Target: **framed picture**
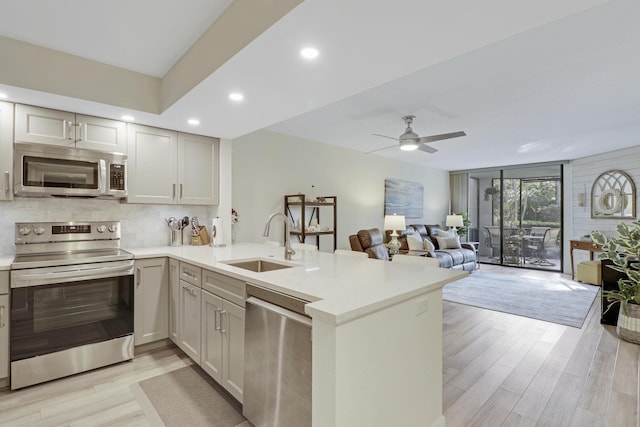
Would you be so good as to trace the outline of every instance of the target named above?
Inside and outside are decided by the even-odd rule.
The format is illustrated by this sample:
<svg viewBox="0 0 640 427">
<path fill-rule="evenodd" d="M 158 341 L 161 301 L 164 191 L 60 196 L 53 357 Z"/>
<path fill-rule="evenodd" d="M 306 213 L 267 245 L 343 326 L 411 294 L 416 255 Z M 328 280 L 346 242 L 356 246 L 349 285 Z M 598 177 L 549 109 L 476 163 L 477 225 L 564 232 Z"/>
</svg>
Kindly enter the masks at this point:
<svg viewBox="0 0 640 427">
<path fill-rule="evenodd" d="M 385 192 L 384 215 L 390 215 L 394 214 L 403 215 L 409 218 L 423 218 L 423 186 L 419 183 L 395 179 L 385 179 Z"/>
</svg>

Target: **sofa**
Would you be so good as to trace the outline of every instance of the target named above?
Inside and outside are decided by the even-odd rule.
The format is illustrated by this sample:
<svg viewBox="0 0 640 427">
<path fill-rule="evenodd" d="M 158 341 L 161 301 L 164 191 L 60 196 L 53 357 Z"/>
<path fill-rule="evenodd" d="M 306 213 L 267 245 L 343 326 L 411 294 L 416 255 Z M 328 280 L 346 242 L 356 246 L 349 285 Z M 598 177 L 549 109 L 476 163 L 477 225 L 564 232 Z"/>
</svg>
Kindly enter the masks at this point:
<svg viewBox="0 0 640 427">
<path fill-rule="evenodd" d="M 402 231 L 398 239 L 401 244 L 400 250 L 420 250 L 420 245 L 422 250 L 428 252 L 428 256 L 437 258 L 440 262 L 440 267 L 458 270 L 473 271 L 477 268 L 477 254 L 473 245 L 469 243 L 460 243 L 457 237 L 451 238 L 450 233 L 437 224 L 431 225 L 414 224 L 407 226 L 406 230 Z M 390 230 L 387 233 L 387 239 L 390 240 Z M 448 246 L 442 247 L 441 243 Z"/>
</svg>

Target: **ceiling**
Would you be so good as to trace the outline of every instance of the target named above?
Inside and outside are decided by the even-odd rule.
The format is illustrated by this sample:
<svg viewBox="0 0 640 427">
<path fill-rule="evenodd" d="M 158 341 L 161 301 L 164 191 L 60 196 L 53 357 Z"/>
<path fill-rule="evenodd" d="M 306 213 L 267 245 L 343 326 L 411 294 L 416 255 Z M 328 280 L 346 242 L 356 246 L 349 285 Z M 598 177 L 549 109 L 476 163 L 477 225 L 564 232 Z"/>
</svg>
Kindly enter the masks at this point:
<svg viewBox="0 0 640 427">
<path fill-rule="evenodd" d="M 0 91 L 9 94 L 9 100 L 115 118 L 132 113 L 140 123 L 232 139 L 264 128 L 366 153 L 395 143 L 370 134 L 375 133 L 398 137 L 404 130 L 403 115 L 416 114 L 412 129 L 421 136 L 464 130 L 468 136 L 432 143 L 438 153 L 404 152 L 395 147 L 362 156 L 378 155 L 446 170 L 456 170 L 572 159 L 636 145 L 640 134 L 640 56 L 637 49 L 640 43 L 640 2 L 633 0 L 542 0 L 535 2 L 504 0 L 469 1 L 401 0 L 390 2 L 363 0 L 306 0 L 247 42 L 200 80 L 181 90 L 175 101 L 154 111 L 131 107 L 124 101 L 115 105 L 57 89 L 47 90 L 47 68 L 43 67 L 37 84 L 19 84 L 0 74 Z M 244 0 L 152 0 L 93 2 L 78 0 L 24 0 L 20 2 L 0 0 L 0 36 L 88 59 L 146 76 L 163 91 L 170 83 L 168 77 L 181 62 L 184 69 L 198 64 L 188 57 L 204 33 L 231 7 Z M 311 62 L 300 58 L 298 51 L 309 44 L 319 48 L 320 56 Z M 237 32 L 249 27 L 258 18 L 245 14 L 231 26 Z M 217 54 L 231 41 L 222 37 L 200 57 Z M 226 95 L 233 91 L 241 91 L 246 98 L 241 103 L 230 101 Z M 197 128 L 186 124 L 187 118 L 199 118 Z M 267 5 L 288 1 L 271 0 Z"/>
</svg>

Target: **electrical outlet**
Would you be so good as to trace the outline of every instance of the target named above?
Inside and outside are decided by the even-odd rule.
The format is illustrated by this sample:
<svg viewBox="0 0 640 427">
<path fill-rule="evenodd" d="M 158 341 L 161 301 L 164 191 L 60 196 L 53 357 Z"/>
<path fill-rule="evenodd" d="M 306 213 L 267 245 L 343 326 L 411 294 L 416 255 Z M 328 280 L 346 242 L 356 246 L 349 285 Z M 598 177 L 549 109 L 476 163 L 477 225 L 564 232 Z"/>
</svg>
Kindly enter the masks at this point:
<svg viewBox="0 0 640 427">
<path fill-rule="evenodd" d="M 416 315 L 419 315 L 427 312 L 428 310 L 428 298 L 421 298 L 416 301 Z"/>
</svg>

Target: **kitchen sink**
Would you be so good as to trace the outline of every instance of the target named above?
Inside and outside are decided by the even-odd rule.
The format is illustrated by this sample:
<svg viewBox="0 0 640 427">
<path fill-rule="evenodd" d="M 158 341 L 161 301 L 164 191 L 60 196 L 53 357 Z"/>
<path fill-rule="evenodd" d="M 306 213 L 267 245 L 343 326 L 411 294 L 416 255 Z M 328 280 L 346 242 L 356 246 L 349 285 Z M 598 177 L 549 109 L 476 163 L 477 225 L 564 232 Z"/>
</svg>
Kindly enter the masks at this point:
<svg viewBox="0 0 640 427">
<path fill-rule="evenodd" d="M 276 270 L 290 268 L 294 265 L 283 264 L 263 259 L 254 259 L 250 260 L 235 261 L 225 262 L 225 264 L 236 267 L 255 272 L 263 272 Z"/>
</svg>

